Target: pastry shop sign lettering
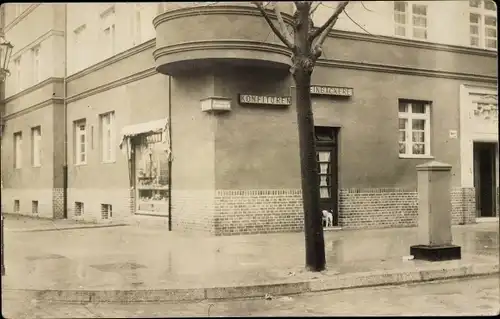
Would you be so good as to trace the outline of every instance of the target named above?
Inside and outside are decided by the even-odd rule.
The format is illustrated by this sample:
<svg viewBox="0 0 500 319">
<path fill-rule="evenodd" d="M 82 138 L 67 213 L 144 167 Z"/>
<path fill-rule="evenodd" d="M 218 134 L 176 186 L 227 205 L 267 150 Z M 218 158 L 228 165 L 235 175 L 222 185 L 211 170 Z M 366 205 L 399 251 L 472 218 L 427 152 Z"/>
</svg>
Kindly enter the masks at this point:
<svg viewBox="0 0 500 319">
<path fill-rule="evenodd" d="M 287 96 L 282 97 L 276 96 L 264 96 L 244 94 L 239 94 L 239 104 L 256 105 L 264 105 L 283 106 L 287 106 L 291 105 L 291 97 Z"/>
<path fill-rule="evenodd" d="M 353 94 L 353 88 L 344 87 L 322 86 L 311 86 L 310 89 L 310 93 L 313 95 L 323 95 L 334 96 L 351 97 Z"/>
<path fill-rule="evenodd" d="M 153 133 L 145 136 L 145 140 L 146 144 L 152 144 L 162 142 L 162 134 L 160 133 Z"/>
</svg>

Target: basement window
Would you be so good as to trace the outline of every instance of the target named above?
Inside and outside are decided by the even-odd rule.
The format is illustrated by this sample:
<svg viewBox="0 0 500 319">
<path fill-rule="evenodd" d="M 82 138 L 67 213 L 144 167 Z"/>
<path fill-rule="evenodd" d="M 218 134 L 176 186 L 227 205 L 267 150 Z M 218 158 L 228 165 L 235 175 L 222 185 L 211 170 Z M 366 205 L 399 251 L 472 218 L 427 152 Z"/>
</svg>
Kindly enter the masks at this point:
<svg viewBox="0 0 500 319">
<path fill-rule="evenodd" d="M 32 201 L 32 214 L 36 215 L 39 213 L 38 206 L 39 208 L 38 204 L 38 201 Z"/>
<path fill-rule="evenodd" d="M 101 218 L 103 219 L 107 219 L 112 218 L 112 205 L 108 204 L 101 204 Z"/>
<path fill-rule="evenodd" d="M 74 216 L 77 217 L 82 216 L 84 212 L 84 203 L 82 202 L 75 202 L 74 212 Z"/>
<path fill-rule="evenodd" d="M 20 213 L 20 201 L 18 200 L 14 200 L 14 213 Z"/>
</svg>

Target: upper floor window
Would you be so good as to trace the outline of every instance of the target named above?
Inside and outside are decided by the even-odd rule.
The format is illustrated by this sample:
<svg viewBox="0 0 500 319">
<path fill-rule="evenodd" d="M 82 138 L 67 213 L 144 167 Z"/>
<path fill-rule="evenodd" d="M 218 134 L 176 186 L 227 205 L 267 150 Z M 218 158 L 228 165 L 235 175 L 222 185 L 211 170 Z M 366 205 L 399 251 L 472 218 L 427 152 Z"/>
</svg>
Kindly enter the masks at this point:
<svg viewBox="0 0 500 319">
<path fill-rule="evenodd" d="M 40 72 L 41 74 L 40 65 L 40 46 L 36 46 L 31 50 L 32 52 L 32 56 L 33 80 L 33 84 L 36 84 L 40 82 L 41 77 Z"/>
<path fill-rule="evenodd" d="M 496 5 L 492 0 L 469 0 L 470 13 L 469 14 L 470 38 L 470 45 L 476 47 L 483 47 L 489 49 L 497 49 L 497 28 Z"/>
<path fill-rule="evenodd" d="M 415 157 L 430 156 L 430 106 L 428 102 L 399 100 L 399 151 L 400 157 Z"/>
<path fill-rule="evenodd" d="M 405 37 L 411 37 L 417 39 L 427 39 L 427 6 L 423 4 L 406 2 L 407 1 L 394 1 L 394 13 L 395 35 Z"/>
<path fill-rule="evenodd" d="M 114 5 L 106 10 L 100 15 L 101 23 L 101 49 L 104 55 L 103 57 L 104 59 L 108 58 L 112 56 L 116 53 L 116 45 L 115 40 L 116 42 L 115 29 L 115 10 Z"/>
<path fill-rule="evenodd" d="M 87 139 L 86 134 L 86 120 L 79 120 L 74 122 L 74 135 L 75 137 L 74 142 L 75 148 L 74 146 L 75 152 L 75 164 L 78 165 L 82 164 L 86 164 Z"/>
<path fill-rule="evenodd" d="M 19 57 L 14 60 L 15 78 L 17 92 L 18 92 L 22 91 L 23 87 L 22 86 L 22 81 L 21 62 L 21 57 Z"/>
<path fill-rule="evenodd" d="M 115 161 L 115 128 L 114 121 L 115 115 L 113 111 L 108 113 L 102 114 L 100 116 L 100 126 L 101 130 L 100 131 L 102 153 L 102 162 L 107 163 Z"/>
<path fill-rule="evenodd" d="M 133 16 L 133 22 L 132 24 L 133 28 L 132 32 L 133 36 L 133 44 L 134 46 L 139 44 L 142 43 L 142 25 L 143 21 L 141 20 L 144 20 L 142 16 L 143 14 L 143 5 L 141 4 L 136 4 L 134 5 Z"/>
<path fill-rule="evenodd" d="M 38 126 L 37 127 L 33 127 L 31 130 L 31 143 L 32 159 L 31 159 L 33 167 L 37 167 L 41 166 L 41 128 L 42 127 Z"/>
<path fill-rule="evenodd" d="M 74 66 L 76 70 L 77 71 L 81 70 L 84 66 L 85 50 L 83 49 L 85 45 L 84 41 L 84 37 L 86 33 L 86 26 L 85 24 L 80 26 L 73 31 L 74 35 L 73 40 L 74 38 L 73 44 L 74 50 L 73 54 L 74 62 L 75 60 Z"/>
<path fill-rule="evenodd" d="M 14 133 L 13 139 L 14 143 L 14 168 L 18 169 L 22 167 L 22 132 L 16 132 L 18 133 Z"/>
</svg>

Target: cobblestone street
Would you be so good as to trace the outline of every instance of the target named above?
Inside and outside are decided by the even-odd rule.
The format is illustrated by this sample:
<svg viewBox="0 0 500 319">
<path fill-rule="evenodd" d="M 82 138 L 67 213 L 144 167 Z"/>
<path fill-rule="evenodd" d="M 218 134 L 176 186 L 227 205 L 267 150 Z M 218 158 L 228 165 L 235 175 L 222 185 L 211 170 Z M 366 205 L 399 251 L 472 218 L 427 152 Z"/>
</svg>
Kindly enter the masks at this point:
<svg viewBox="0 0 500 319">
<path fill-rule="evenodd" d="M 440 281 L 422 284 L 356 289 L 332 292 L 279 297 L 269 300 L 257 299 L 237 300 L 214 302 L 208 301 L 188 303 L 179 303 L 113 304 L 89 304 L 85 305 L 38 302 L 3 300 L 2 313 L 6 318 L 110 318 L 198 316 L 324 316 L 347 315 L 449 315 L 489 315 L 498 314 L 500 309 L 499 282 L 498 276 L 450 281 Z"/>
</svg>

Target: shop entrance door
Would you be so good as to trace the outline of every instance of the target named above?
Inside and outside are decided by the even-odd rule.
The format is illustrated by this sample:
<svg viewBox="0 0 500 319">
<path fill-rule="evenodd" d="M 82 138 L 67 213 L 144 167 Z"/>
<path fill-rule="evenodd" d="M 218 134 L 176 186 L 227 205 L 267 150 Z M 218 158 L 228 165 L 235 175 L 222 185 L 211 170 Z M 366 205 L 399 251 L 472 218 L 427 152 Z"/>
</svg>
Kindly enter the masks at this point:
<svg viewBox="0 0 500 319">
<path fill-rule="evenodd" d="M 318 167 L 320 194 L 320 211 L 326 210 L 333 213 L 333 226 L 338 226 L 338 162 L 337 143 L 338 129 L 330 127 L 315 127 L 316 147 Z"/>
<path fill-rule="evenodd" d="M 474 162 L 474 183 L 476 198 L 476 216 L 480 218 L 487 217 L 496 217 L 496 180 L 497 176 L 496 171 L 496 155 L 497 145 L 496 143 L 474 142 L 473 146 Z"/>
</svg>

